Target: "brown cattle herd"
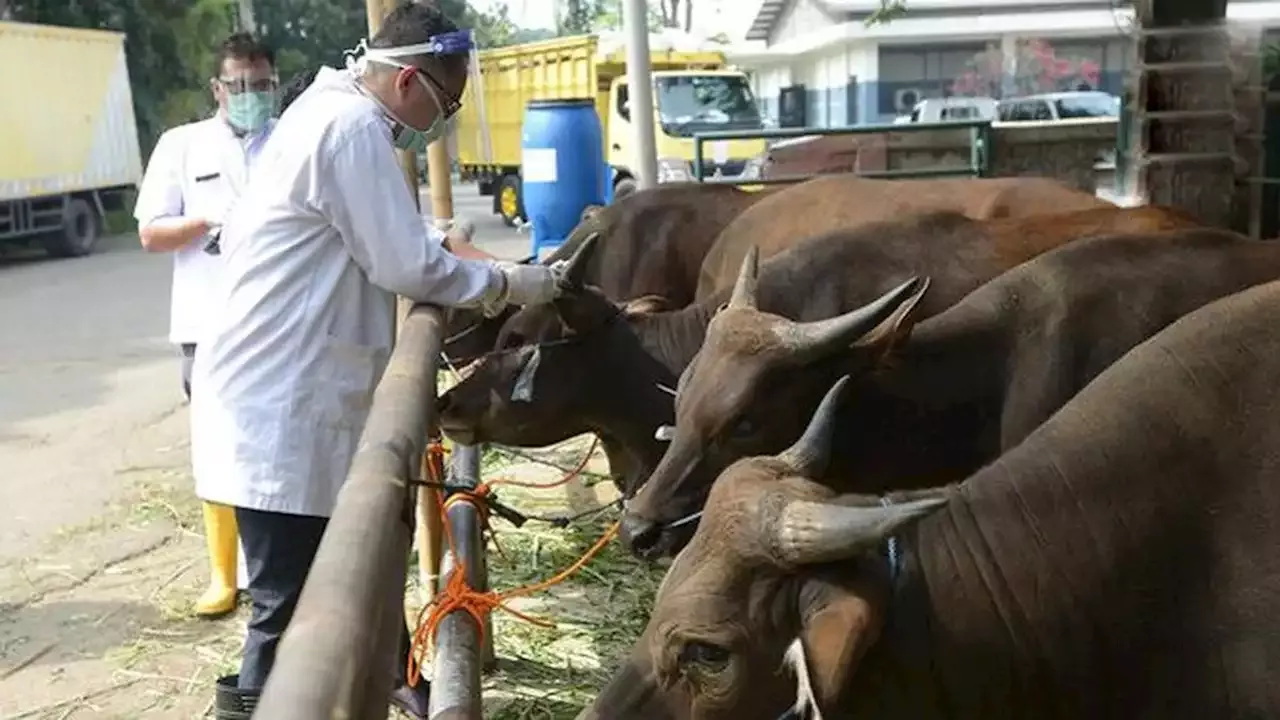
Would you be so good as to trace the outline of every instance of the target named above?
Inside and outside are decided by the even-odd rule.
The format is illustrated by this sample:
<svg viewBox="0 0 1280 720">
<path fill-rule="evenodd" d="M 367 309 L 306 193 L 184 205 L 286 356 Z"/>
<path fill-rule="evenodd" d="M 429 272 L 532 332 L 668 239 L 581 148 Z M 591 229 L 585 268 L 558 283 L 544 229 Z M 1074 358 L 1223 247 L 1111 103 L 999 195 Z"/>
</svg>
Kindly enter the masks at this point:
<svg viewBox="0 0 1280 720">
<path fill-rule="evenodd" d="M 672 558 L 643 634 L 580 720 L 887 718 L 910 720 L 1280 718 L 1280 551 L 1280 432 L 1280 244 L 1202 226 L 1183 213 L 1157 206 L 1121 208 L 1046 178 L 881 180 L 833 175 L 761 193 L 714 185 L 664 185 L 591 212 L 549 261 L 567 266 L 557 301 L 486 319 L 457 310 L 450 318 L 446 352 L 456 364 L 470 363 L 461 382 L 438 399 L 441 426 L 454 441 L 539 447 L 589 432 L 599 436 L 624 503 L 621 540 L 641 559 Z"/>
</svg>

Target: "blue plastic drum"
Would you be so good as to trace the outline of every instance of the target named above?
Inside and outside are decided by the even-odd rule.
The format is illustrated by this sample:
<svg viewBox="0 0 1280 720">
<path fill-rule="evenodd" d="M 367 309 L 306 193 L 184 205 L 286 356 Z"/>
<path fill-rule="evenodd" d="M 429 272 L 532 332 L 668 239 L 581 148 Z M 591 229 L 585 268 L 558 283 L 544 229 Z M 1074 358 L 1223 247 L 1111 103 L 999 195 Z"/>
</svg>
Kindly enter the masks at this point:
<svg viewBox="0 0 1280 720">
<path fill-rule="evenodd" d="M 606 167 L 603 155 L 602 127 L 592 99 L 531 100 L 527 105 L 522 132 L 521 190 L 526 215 L 533 227 L 532 254 L 561 245 L 578 223 L 587 205 L 605 205 L 604 192 Z"/>
</svg>

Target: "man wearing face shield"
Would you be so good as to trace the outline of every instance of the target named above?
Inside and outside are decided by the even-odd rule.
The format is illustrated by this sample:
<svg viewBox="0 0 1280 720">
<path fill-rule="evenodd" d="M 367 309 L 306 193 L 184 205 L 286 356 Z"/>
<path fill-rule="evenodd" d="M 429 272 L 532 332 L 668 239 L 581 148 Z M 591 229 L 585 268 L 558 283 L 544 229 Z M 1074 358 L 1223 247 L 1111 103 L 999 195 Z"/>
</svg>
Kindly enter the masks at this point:
<svg viewBox="0 0 1280 720">
<path fill-rule="evenodd" d="M 247 33 L 236 33 L 220 44 L 210 85 L 218 110 L 211 118 L 169 129 L 160 137 L 150 157 L 135 207 L 141 243 L 147 251 L 172 253 L 174 259 L 169 339 L 182 350 L 182 390 L 189 399 L 191 362 L 205 330 L 214 286 L 221 267 L 221 259 L 203 250 L 246 185 L 252 168 L 272 129 L 276 86 L 273 52 Z M 206 502 L 203 512 L 211 571 L 210 585 L 194 606 L 196 614 L 212 618 L 230 612 L 236 608 L 238 542 L 233 509 Z"/>
<path fill-rule="evenodd" d="M 264 686 L 350 463 L 393 343 L 396 294 L 443 306 L 478 306 L 491 315 L 507 305 L 551 302 L 557 289 L 555 268 L 494 262 L 458 234 L 448 238 L 422 220 L 393 149 L 420 150 L 441 134 L 468 81 L 471 33 L 459 31 L 432 5 L 405 2 L 388 15 L 361 58 L 342 70 L 322 68 L 282 114 L 244 197 L 224 225 L 220 242 L 224 274 L 211 331 L 196 351 L 191 409 L 193 465 L 200 497 L 234 507 L 248 566 L 252 607 L 239 675 L 219 679 L 221 703 L 256 695 Z M 403 675 L 410 637 L 405 629 L 397 662 L 401 683 L 392 702 L 414 716 L 426 716 L 426 680 L 410 692 Z"/>
</svg>

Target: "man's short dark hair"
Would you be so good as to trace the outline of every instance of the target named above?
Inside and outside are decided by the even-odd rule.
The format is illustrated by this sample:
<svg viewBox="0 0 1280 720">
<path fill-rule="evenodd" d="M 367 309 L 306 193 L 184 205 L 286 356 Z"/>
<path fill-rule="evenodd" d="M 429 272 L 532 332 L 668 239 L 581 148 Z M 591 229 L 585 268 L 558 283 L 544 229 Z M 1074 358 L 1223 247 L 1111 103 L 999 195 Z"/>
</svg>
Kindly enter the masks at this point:
<svg viewBox="0 0 1280 720">
<path fill-rule="evenodd" d="M 406 1 L 401 3 L 384 18 L 382 26 L 369 43 L 370 48 L 385 48 L 415 45 L 426 42 L 432 37 L 457 31 L 458 26 L 443 14 L 434 2 L 414 2 Z M 419 68 L 429 69 L 433 61 L 444 71 L 449 73 L 466 72 L 467 55 L 443 55 L 438 58 L 428 55 L 401 58 Z"/>
<path fill-rule="evenodd" d="M 273 50 L 262 42 L 251 33 L 245 32 L 237 32 L 227 37 L 220 45 L 216 54 L 215 76 L 221 75 L 225 61 L 229 59 L 243 60 L 251 63 L 264 59 L 270 66 L 275 67 L 275 54 Z"/>
</svg>

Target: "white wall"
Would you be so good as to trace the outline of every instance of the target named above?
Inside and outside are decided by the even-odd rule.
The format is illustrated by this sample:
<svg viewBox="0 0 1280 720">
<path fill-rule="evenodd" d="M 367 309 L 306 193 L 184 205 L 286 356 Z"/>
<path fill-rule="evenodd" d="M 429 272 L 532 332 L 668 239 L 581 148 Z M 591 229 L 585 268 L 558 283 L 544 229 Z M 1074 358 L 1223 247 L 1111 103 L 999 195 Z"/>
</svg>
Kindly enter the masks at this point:
<svg viewBox="0 0 1280 720">
<path fill-rule="evenodd" d="M 833 19 L 829 16 L 811 0 L 792 0 L 790 7 L 783 13 L 770 37 L 770 44 L 781 42 L 796 38 L 802 37 L 833 23 Z"/>
</svg>

